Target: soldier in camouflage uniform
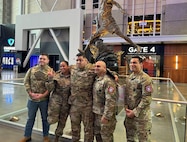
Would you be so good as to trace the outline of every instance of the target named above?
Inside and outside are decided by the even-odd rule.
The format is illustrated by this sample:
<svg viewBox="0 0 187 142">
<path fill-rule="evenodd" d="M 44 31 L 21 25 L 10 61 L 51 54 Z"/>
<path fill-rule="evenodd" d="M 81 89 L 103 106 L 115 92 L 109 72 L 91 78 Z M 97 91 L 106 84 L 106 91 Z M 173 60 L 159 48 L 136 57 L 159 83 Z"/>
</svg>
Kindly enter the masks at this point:
<svg viewBox="0 0 187 142">
<path fill-rule="evenodd" d="M 40 110 L 42 121 L 44 142 L 48 142 L 50 141 L 48 137 L 49 127 L 47 120 L 48 101 L 49 95 L 50 90 L 46 87 L 48 83 L 48 72 L 52 71 L 53 69 L 48 66 L 49 60 L 49 58 L 47 54 L 42 54 L 39 56 L 39 60 L 38 65 L 37 65 L 33 67 L 28 70 L 25 76 L 24 83 L 25 88 L 29 96 L 28 105 L 27 103 L 28 113 L 28 117 L 27 122 L 25 128 L 25 132 L 24 136 L 26 136 L 19 142 L 26 142 L 31 140 L 31 136 L 33 127 L 35 120 L 36 114 L 39 108 Z"/>
<path fill-rule="evenodd" d="M 101 61 L 97 61 L 95 65 L 95 73 L 97 73 L 97 76 L 94 83 L 93 88 L 93 103 L 94 123 L 94 134 L 97 142 L 112 142 L 114 141 L 113 137 L 113 133 L 115 129 L 116 123 L 116 113 L 117 97 L 116 82 L 107 75 L 106 74 L 106 66 L 105 62 Z"/>
<path fill-rule="evenodd" d="M 69 98 L 69 104 L 71 105 L 70 114 L 71 123 L 72 131 L 72 142 L 79 142 L 80 136 L 81 126 L 81 121 L 83 121 L 84 129 L 84 142 L 92 142 L 93 140 L 93 123 L 92 104 L 92 87 L 95 75 L 92 64 L 89 63 L 84 55 L 78 52 L 77 57 L 77 64 L 72 66 L 71 67 L 71 94 Z"/>
<path fill-rule="evenodd" d="M 94 72 L 94 68 L 92 64 L 89 63 L 84 53 L 78 53 L 77 56 L 77 63 L 78 64 L 71 66 L 70 70 L 71 76 L 70 75 L 71 81 L 71 94 L 68 101 L 71 106 L 70 111 L 70 115 L 72 131 L 72 142 L 79 142 L 80 137 L 81 125 L 81 121 L 83 122 L 84 128 L 84 142 L 92 142 L 93 140 L 93 115 L 92 108 L 93 98 L 92 91 L 94 79 L 96 75 Z"/>
<path fill-rule="evenodd" d="M 125 108 L 126 116 L 124 123 L 126 129 L 127 139 L 128 142 L 150 142 L 151 126 L 152 126 L 151 119 L 150 106 L 152 98 L 153 87 L 151 78 L 147 74 L 142 71 L 142 58 L 138 56 L 135 56 L 131 58 L 130 63 L 130 69 L 133 73 L 127 78 L 126 82 L 125 97 L 124 104 Z"/>
<path fill-rule="evenodd" d="M 53 81 L 50 87 L 54 88 L 53 89 L 53 92 L 50 97 L 49 101 L 48 112 L 48 120 L 49 124 L 53 124 L 57 122 L 58 122 L 57 129 L 56 127 L 55 134 L 55 138 L 54 142 L 58 142 L 59 138 L 59 137 L 63 135 L 63 130 L 65 126 L 67 118 L 69 114 L 70 105 L 68 103 L 68 99 L 70 95 L 70 75 L 68 63 L 69 62 L 63 61 L 60 64 L 60 70 L 56 72 L 56 73 L 53 77 L 53 73 L 51 74 L 53 78 Z"/>
</svg>

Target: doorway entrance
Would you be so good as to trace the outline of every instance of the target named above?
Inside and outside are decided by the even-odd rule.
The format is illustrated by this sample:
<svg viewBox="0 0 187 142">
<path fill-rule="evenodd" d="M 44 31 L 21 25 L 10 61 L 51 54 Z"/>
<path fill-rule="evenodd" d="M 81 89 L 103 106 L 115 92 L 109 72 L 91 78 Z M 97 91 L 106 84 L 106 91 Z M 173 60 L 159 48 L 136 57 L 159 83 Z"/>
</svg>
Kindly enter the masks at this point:
<svg viewBox="0 0 187 142">
<path fill-rule="evenodd" d="M 49 66 L 53 68 L 55 72 L 56 71 L 59 70 L 59 63 L 60 63 L 59 59 L 59 55 L 49 55 L 49 61 L 50 59 L 49 64 Z"/>
</svg>

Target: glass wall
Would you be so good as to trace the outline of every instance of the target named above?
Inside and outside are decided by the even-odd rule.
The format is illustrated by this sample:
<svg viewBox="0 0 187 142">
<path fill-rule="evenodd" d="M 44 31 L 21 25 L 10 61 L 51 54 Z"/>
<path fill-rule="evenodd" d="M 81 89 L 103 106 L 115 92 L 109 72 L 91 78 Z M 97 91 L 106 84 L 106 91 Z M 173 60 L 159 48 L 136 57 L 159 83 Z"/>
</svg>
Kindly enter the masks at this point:
<svg viewBox="0 0 187 142">
<path fill-rule="evenodd" d="M 161 33 L 161 21 L 162 11 L 163 1 L 161 0 L 126 0 L 125 3 L 129 6 L 126 6 L 128 15 L 128 19 L 127 34 L 133 36 L 151 36 L 160 35 Z"/>
<path fill-rule="evenodd" d="M 154 20 L 154 15 L 145 15 L 144 17 L 142 16 L 136 16 L 134 17 L 134 21 L 132 21 L 132 17 L 128 17 L 128 22 L 127 33 L 128 35 L 139 36 L 147 36 L 160 35 L 161 29 L 161 15 L 159 14 L 156 15 L 156 20 Z"/>
<path fill-rule="evenodd" d="M 143 66 L 143 68 L 144 72 L 148 73 L 151 77 L 158 77 L 163 76 L 163 71 L 164 53 L 164 47 L 163 45 L 155 44 L 149 44 L 145 45 L 139 45 L 141 46 L 141 50 L 140 53 L 136 52 L 136 49 L 134 47 L 125 45 L 120 49 L 124 52 L 123 53 L 121 56 L 121 62 L 120 67 L 124 67 L 125 68 L 125 72 L 122 73 L 124 74 L 130 74 L 129 66 L 129 62 L 132 56 L 136 56 L 134 55 L 140 56 L 144 59 Z"/>
<path fill-rule="evenodd" d="M 144 58 L 143 65 L 143 71 L 149 75 L 149 76 L 153 77 L 160 76 L 160 72 L 161 64 L 160 55 L 142 55 L 143 60 Z M 125 60 L 126 60 L 128 61 L 124 63 L 126 64 L 125 66 L 129 67 L 129 61 L 133 55 L 127 55 L 126 57 L 125 55 Z M 127 72 L 128 70 L 127 74 L 130 74 L 130 71 L 128 67 Z"/>
<path fill-rule="evenodd" d="M 162 25 L 162 7 L 164 3 L 163 0 L 123 0 L 125 1 L 120 0 L 118 1 L 117 1 L 126 12 L 126 14 L 122 16 L 116 17 L 118 16 L 115 16 L 120 14 L 119 10 L 114 4 L 113 7 L 112 12 L 113 16 L 116 21 L 117 24 L 124 33 L 124 35 L 133 36 L 157 36 L 161 35 L 162 31 L 161 29 Z M 101 2 L 101 0 L 97 0 L 89 1 L 82 0 L 82 3 L 81 8 L 85 10 L 85 14 L 84 33 L 84 39 L 89 39 L 90 36 L 95 33 L 96 29 L 95 18 L 98 15 L 99 11 L 99 6 Z M 91 23 L 88 22 L 91 21 Z"/>
<path fill-rule="evenodd" d="M 180 86 L 176 87 L 174 83 L 169 79 L 159 78 L 153 78 L 154 87 L 153 100 L 151 104 L 152 124 L 152 130 L 151 137 L 152 141 L 161 142 L 167 142 L 165 141 L 174 142 L 185 142 L 186 130 L 186 107 L 187 103 L 183 96 L 180 92 L 177 87 L 182 87 Z M 26 107 L 28 96 L 24 88 L 23 83 L 23 78 L 18 79 L 12 72 L 3 72 L 3 80 L 0 81 L 0 90 L 2 90 L 0 97 L 0 121 L 1 121 L 10 125 L 18 126 L 24 128 L 26 123 L 27 117 L 27 111 Z M 125 113 L 123 107 L 123 101 L 118 102 L 118 114 L 116 115 L 117 121 L 116 128 L 114 134 L 114 142 L 126 142 L 126 135 L 125 128 L 123 124 L 125 117 Z M 40 113 L 38 112 L 35 123 L 34 127 L 34 131 L 42 131 L 42 123 Z M 71 126 L 70 119 L 68 118 L 64 132 L 64 137 L 71 138 L 70 131 L 71 133 Z M 57 125 L 53 124 L 50 128 L 50 133 L 54 134 Z M 122 85 L 124 82 L 125 76 L 120 76 L 120 81 L 118 82 Z M 81 140 L 83 141 L 84 134 L 83 133 L 83 127 L 82 125 L 81 134 Z M 6 81 L 5 79 L 5 75 L 8 75 L 9 77 Z M 184 89 L 187 86 L 183 86 Z M 125 95 L 124 93 L 121 95 Z"/>
</svg>

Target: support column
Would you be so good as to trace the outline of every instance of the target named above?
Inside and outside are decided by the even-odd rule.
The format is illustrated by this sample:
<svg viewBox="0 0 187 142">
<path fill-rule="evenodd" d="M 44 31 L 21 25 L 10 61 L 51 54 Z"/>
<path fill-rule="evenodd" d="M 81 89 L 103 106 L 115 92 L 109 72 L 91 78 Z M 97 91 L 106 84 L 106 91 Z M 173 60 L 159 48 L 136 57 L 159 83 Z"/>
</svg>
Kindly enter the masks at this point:
<svg viewBox="0 0 187 142">
<path fill-rule="evenodd" d="M 11 22 L 11 6 L 12 2 L 10 1 L 9 1 L 4 0 L 2 4 L 3 4 L 2 14 L 3 12 L 2 17 L 3 15 L 2 19 L 2 23 L 5 24 L 10 24 Z"/>
<path fill-rule="evenodd" d="M 0 23 L 3 23 L 3 0 L 0 0 L 0 12 L 1 10 L 0 15 Z"/>
<path fill-rule="evenodd" d="M 81 6 L 81 0 L 76 0 L 76 8 L 80 8 Z"/>
</svg>

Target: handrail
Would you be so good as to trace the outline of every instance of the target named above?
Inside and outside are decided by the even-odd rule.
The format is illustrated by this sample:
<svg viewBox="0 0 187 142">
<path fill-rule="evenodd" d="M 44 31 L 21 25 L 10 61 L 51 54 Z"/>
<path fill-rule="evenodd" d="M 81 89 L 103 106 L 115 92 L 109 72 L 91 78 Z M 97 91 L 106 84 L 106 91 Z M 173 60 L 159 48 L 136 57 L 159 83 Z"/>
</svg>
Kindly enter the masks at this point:
<svg viewBox="0 0 187 142">
<path fill-rule="evenodd" d="M 176 101 L 164 99 L 159 99 L 161 100 L 160 101 L 173 103 L 177 102 L 175 103 L 180 103 L 181 102 L 181 104 L 187 104 L 187 101 L 179 90 L 175 84 L 171 79 L 172 78 L 158 77 L 150 77 L 154 80 L 162 80 L 169 81 L 174 87 L 179 95 L 182 99 L 183 101 Z M 128 77 L 128 75 L 119 75 L 119 77 Z M 158 98 L 153 98 L 153 100 L 159 100 Z"/>
<path fill-rule="evenodd" d="M 187 101 L 178 101 L 165 99 L 156 98 L 152 98 L 153 101 L 159 101 L 163 102 L 172 103 L 183 104 L 187 105 Z"/>
<path fill-rule="evenodd" d="M 170 78 L 156 77 L 151 77 L 152 79 L 157 80 L 164 80 L 172 82 L 171 83 L 174 87 L 179 95 L 182 99 L 183 101 L 187 101 L 182 94 L 178 89 L 174 82 L 170 79 L 172 78 Z"/>
<path fill-rule="evenodd" d="M 22 80 L 25 78 L 14 78 L 14 79 L 2 80 L 0 80 L 0 82 L 9 81 Z"/>
<path fill-rule="evenodd" d="M 25 83 L 12 82 L 9 81 L 14 81 L 23 80 L 25 78 L 16 78 L 14 79 L 4 80 L 0 80 L 0 83 L 9 84 L 15 85 L 19 85 L 23 86 L 24 84 Z"/>
<path fill-rule="evenodd" d="M 169 114 L 170 114 L 172 126 L 174 135 L 175 141 L 179 142 L 180 138 L 178 133 L 180 133 L 176 130 L 178 130 L 177 126 L 175 122 L 174 116 L 174 112 L 172 111 L 172 107 L 171 103 L 182 104 L 186 105 L 187 103 L 186 99 L 184 97 L 181 92 L 180 92 L 175 84 L 170 78 L 156 77 L 152 77 L 155 86 L 156 85 L 158 88 L 157 84 L 158 86 L 160 83 L 160 82 L 159 81 L 155 81 L 156 80 L 163 80 L 164 86 L 167 85 L 167 87 L 171 85 L 179 95 L 182 99 L 182 101 L 176 100 L 165 99 L 157 98 L 152 98 L 153 101 L 157 101 L 164 102 L 168 103 Z M 7 113 L 9 114 L 0 115 L 0 124 L 3 120 L 3 122 L 6 122 L 6 120 L 4 120 L 4 118 L 26 111 L 26 108 L 24 108 L 13 112 Z M 11 80 L 0 80 L 0 83 L 7 83 L 15 85 L 23 85 L 23 83 L 9 82 L 10 81 L 19 80 L 17 79 L 13 79 Z M 123 107 L 122 110 L 118 113 L 118 117 L 119 115 L 120 113 L 124 112 L 124 111 Z M 127 75 L 122 75 L 122 76 L 120 75 L 119 77 L 127 77 Z M 21 124 L 16 124 L 16 125 L 22 127 L 20 126 L 25 127 Z M 12 123 L 8 121 L 7 121 L 10 124 L 14 124 Z M 124 117 L 125 116 L 121 116 L 120 114 L 120 117 Z M 169 89 L 171 88 L 166 88 Z M 41 131 L 43 130 L 38 130 Z M 185 131 L 184 134 L 185 136 Z M 156 83 L 158 82 L 158 84 Z M 162 83 L 161 81 L 161 85 Z"/>
</svg>

